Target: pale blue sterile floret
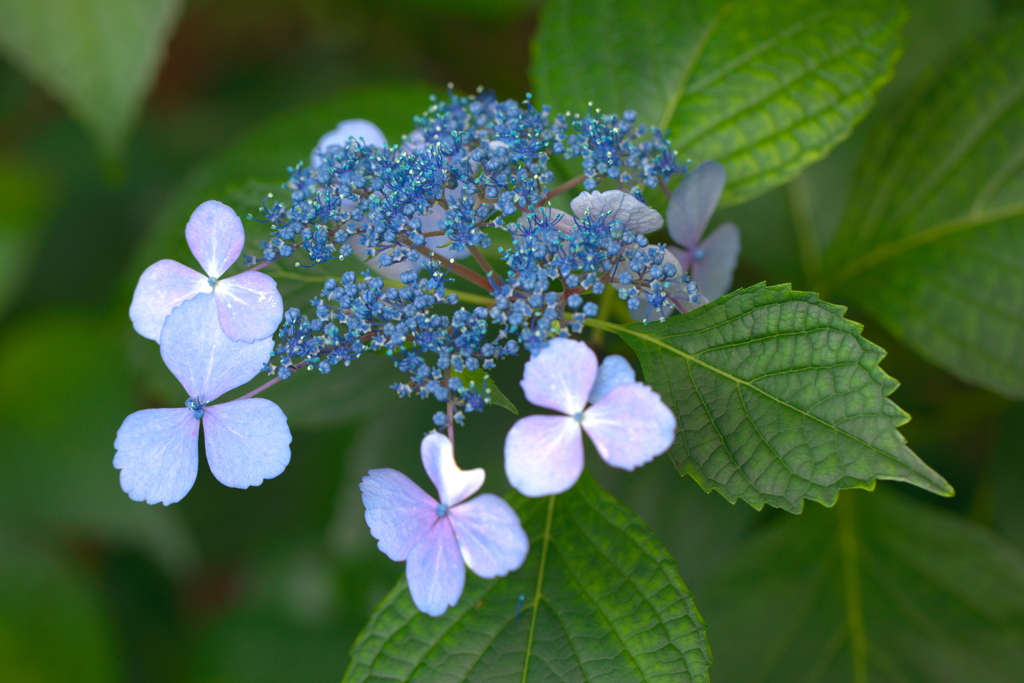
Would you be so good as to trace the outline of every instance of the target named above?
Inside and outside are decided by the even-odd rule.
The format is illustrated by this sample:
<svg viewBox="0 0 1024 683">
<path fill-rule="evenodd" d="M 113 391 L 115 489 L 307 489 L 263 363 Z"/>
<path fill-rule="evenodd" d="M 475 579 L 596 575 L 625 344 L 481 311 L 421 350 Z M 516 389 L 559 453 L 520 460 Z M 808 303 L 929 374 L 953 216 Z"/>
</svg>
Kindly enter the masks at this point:
<svg viewBox="0 0 1024 683">
<path fill-rule="evenodd" d="M 505 470 L 510 484 L 523 495 L 537 497 L 559 494 L 570 489 L 580 477 L 584 467 L 583 432 L 589 436 L 601 458 L 614 467 L 631 471 L 664 452 L 674 443 L 677 424 L 675 415 L 651 388 L 636 380 L 631 366 L 621 356 L 608 356 L 599 367 L 596 355 L 583 341 L 555 339 L 526 363 L 522 385 L 527 400 L 534 405 L 557 411 L 562 415 L 532 415 L 518 420 L 507 434 L 505 444 Z"/>
<path fill-rule="evenodd" d="M 389 146 L 362 121 L 362 136 L 344 138 L 346 121 L 317 145 L 312 165 L 293 168 L 289 182 L 291 204 L 272 203 L 263 207 L 273 235 L 263 246 L 265 259 L 292 257 L 301 249 L 313 265 L 350 256 L 372 257 L 370 266 L 399 281 L 400 287 L 366 272 L 328 281 L 308 312 L 289 310 L 282 327 L 273 367 L 285 379 L 301 364 L 325 372 L 338 363 L 349 364 L 367 350 L 388 353 L 408 378 L 395 386 L 399 393 L 455 401 L 457 421 L 465 411 L 481 410 L 487 402 L 479 384 L 452 385 L 452 374 L 493 368 L 496 362 L 523 349 L 538 352 L 550 339 L 581 331 L 584 320 L 597 314 L 597 303 L 582 301 L 583 294 L 599 294 L 622 273 L 630 273 L 622 295 L 630 307 L 664 309 L 685 286 L 683 272 L 663 248 L 649 245 L 642 232 L 660 226 L 661 217 L 642 202 L 642 188 L 656 187 L 685 170 L 660 131 L 637 124 L 635 114 L 557 115 L 530 102 L 498 101 L 492 93 L 481 91 L 476 95 L 436 99 L 401 145 Z M 588 190 L 604 179 L 614 179 L 622 190 L 588 195 L 590 210 L 574 217 L 547 207 L 549 186 L 555 179 L 548 162 L 555 156 L 581 160 Z M 489 247 L 498 232 L 512 245 L 501 250 L 501 266 L 482 273 L 492 305 L 467 307 L 448 287 L 453 278 L 451 256 Z M 623 228 L 623 221 L 640 226 L 637 230 Z"/>
<path fill-rule="evenodd" d="M 438 490 L 439 501 L 430 496 L 404 474 L 390 468 L 370 470 L 360 485 L 367 523 L 381 551 L 394 561 L 405 561 L 410 594 L 418 609 L 431 616 L 439 616 L 458 603 L 464 587 L 466 566 L 481 578 L 498 578 L 522 566 L 529 551 L 529 539 L 512 507 L 500 497 L 487 493 L 467 501 L 484 484 L 484 469 L 461 470 L 455 460 L 452 446 L 447 437 L 435 432 L 424 437 L 421 444 L 421 458 L 428 475 Z"/>
<path fill-rule="evenodd" d="M 114 467 L 120 470 L 121 487 L 134 500 L 167 505 L 181 500 L 191 488 L 197 476 L 199 427 L 203 425 L 208 463 L 214 476 L 225 485 L 244 489 L 280 474 L 289 462 L 291 436 L 285 416 L 278 406 L 263 398 L 248 398 L 210 406 L 221 395 L 251 380 L 265 368 L 275 343 L 269 338 L 250 343 L 232 341 L 222 332 L 217 315 L 217 303 L 212 293 L 199 294 L 179 305 L 167 318 L 160 336 L 160 350 L 165 363 L 182 385 L 187 396 L 184 408 L 143 410 L 130 414 L 119 428 L 115 442 Z"/>
</svg>

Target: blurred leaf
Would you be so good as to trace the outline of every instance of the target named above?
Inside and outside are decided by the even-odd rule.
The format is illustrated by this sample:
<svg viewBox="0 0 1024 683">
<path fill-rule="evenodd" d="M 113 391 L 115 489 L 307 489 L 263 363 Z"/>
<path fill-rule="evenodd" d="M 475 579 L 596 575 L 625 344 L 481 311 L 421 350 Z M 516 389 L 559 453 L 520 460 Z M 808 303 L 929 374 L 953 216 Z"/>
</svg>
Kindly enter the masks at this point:
<svg viewBox="0 0 1024 683">
<path fill-rule="evenodd" d="M 884 492 L 869 495 L 845 493 L 835 510 L 814 509 L 800 517 L 780 519 L 778 524 L 750 540 L 700 588 L 703 609 L 715 631 L 715 682 L 880 681 L 935 683 L 1001 683 L 1019 679 L 1024 666 L 1024 556 L 987 530 L 953 515 Z"/>
<path fill-rule="evenodd" d="M 0 0 L 0 50 L 59 101 L 93 134 L 101 151 L 108 156 L 120 153 L 126 138 L 137 119 L 163 60 L 165 47 L 177 22 L 181 0 Z"/>
<path fill-rule="evenodd" d="M 352 659 L 344 680 L 514 681 L 707 681 L 710 657 L 702 620 L 670 557 L 641 521 L 585 475 L 574 488 L 562 496 L 540 499 L 514 498 L 514 503 L 533 542 L 525 567 L 505 578 L 490 582 L 470 575 L 460 603 L 438 618 L 427 617 L 414 607 L 403 578 L 382 604 L 353 647 Z"/>
<path fill-rule="evenodd" d="M 472 371 L 464 371 L 452 373 L 463 381 L 466 386 L 480 386 L 484 387 L 484 394 L 487 398 L 489 403 L 501 407 L 518 416 L 519 412 L 515 406 L 501 391 L 491 376 L 485 370 L 480 369 Z"/>
<path fill-rule="evenodd" d="M 780 3 L 763 0 L 738 0 L 734 2 L 655 0 L 640 4 L 626 0 L 553 0 L 544 7 L 533 48 L 532 79 L 540 101 L 560 109 L 585 110 L 589 102 L 610 111 L 637 110 L 642 122 L 665 128 L 681 156 L 695 160 L 716 159 L 726 166 L 730 178 L 722 202 L 734 203 L 756 196 L 788 180 L 844 139 L 872 106 L 875 92 L 890 78 L 901 48 L 899 32 L 906 18 L 899 0 L 846 0 L 825 5 L 811 0 Z"/>
<path fill-rule="evenodd" d="M 97 595 L 80 574 L 55 555 L 9 538 L 0 538 L 0 680 L 16 682 L 74 681 L 84 683 L 104 683 L 120 679 L 115 648 L 110 636 L 111 626 L 104 613 Z"/>
<path fill-rule="evenodd" d="M 988 478 L 993 484 L 995 498 L 994 505 L 994 526 L 1020 549 L 1024 551 L 1024 405 L 1017 404 L 1000 419 L 1001 432 L 997 441 L 994 461 Z"/>
<path fill-rule="evenodd" d="M 20 290 L 23 279 L 30 269 L 51 205 L 48 196 L 48 178 L 22 161 L 0 157 L 0 204 L 4 209 L 0 222 L 0 315 L 12 303 Z"/>
<path fill-rule="evenodd" d="M 805 498 L 832 506 L 841 488 L 873 488 L 877 478 L 905 481 L 940 495 L 953 495 L 952 487 L 909 449 L 898 429 L 910 417 L 887 397 L 899 384 L 878 367 L 885 351 L 860 336 L 862 326 L 844 318 L 845 308 L 820 301 L 816 294 L 791 291 L 787 285 L 767 287 L 762 284 L 725 295 L 687 315 L 675 317 L 656 325 L 618 325 L 591 320 L 588 324 L 620 335 L 638 353 L 646 380 L 678 414 L 680 431 L 669 453 L 681 473 L 690 474 L 706 491 L 717 490 L 731 502 L 741 499 L 758 510 L 766 503 L 795 513 L 802 511 Z"/>
<path fill-rule="evenodd" d="M 1024 327 L 1024 119 L 1024 19 L 1007 20 L 960 55 L 905 116 L 883 121 L 862 167 L 842 225 L 826 255 L 822 290 L 838 290 L 879 318 L 898 337 L 931 361 L 958 377 L 1012 398 L 1024 398 L 1024 354 L 1020 353 Z"/>
<path fill-rule="evenodd" d="M 0 428 L 5 444 L 0 457 L 0 515 L 7 526 L 31 531 L 45 528 L 63 536 L 80 534 L 107 542 L 129 544 L 146 550 L 169 571 L 186 569 L 196 560 L 195 551 L 176 511 L 133 502 L 120 490 L 118 472 L 112 467 L 114 437 L 121 422 L 135 408 L 129 397 L 120 338 L 112 326 L 78 313 L 54 310 L 9 326 L 0 339 Z"/>
</svg>

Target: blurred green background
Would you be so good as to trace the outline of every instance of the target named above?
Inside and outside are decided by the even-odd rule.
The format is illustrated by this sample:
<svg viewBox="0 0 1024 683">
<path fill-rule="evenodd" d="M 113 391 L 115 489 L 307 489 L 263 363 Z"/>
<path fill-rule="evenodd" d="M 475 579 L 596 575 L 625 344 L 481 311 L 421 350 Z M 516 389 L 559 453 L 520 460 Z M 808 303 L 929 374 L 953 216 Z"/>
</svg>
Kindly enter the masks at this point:
<svg viewBox="0 0 1024 683">
<path fill-rule="evenodd" d="M 540 0 L 192 0 L 1 0 L 0 5 L 0 362 L 0 681 L 327 681 L 340 679 L 353 638 L 403 569 L 379 553 L 363 522 L 357 483 L 368 468 L 385 465 L 418 473 L 418 440 L 436 406 L 416 400 L 399 401 L 386 387 L 397 375 L 375 357 L 326 377 L 300 376 L 265 395 L 283 406 L 293 429 L 292 461 L 283 476 L 243 492 L 218 485 L 202 461 L 197 484 L 182 502 L 168 508 L 132 502 L 121 492 L 112 462 L 115 430 L 127 414 L 141 408 L 178 405 L 180 389 L 161 363 L 155 345 L 134 335 L 126 313 L 140 271 L 160 257 L 192 263 L 182 238 L 187 215 L 206 198 L 228 202 L 243 218 L 287 178 L 287 166 L 305 158 L 317 138 L 343 117 L 377 120 L 393 142 L 411 127 L 410 117 L 427 107 L 427 93 L 490 87 L 502 97 L 521 98 L 530 88 L 526 73 Z M 902 487 L 903 492 L 968 518 L 1024 549 L 1024 460 L 1020 453 L 1024 411 L 1021 406 L 959 382 L 906 349 L 858 310 L 848 316 L 866 324 L 865 336 L 891 352 L 882 366 L 904 384 L 893 398 L 914 417 L 903 430 L 913 448 L 957 488 L 958 497 L 944 502 Z M 788 186 L 720 214 L 740 224 L 745 245 L 738 286 L 765 280 L 805 286 L 792 223 L 810 218 L 826 242 L 842 210 L 850 177 L 872 120 L 892 111 L 918 78 L 1014 4 L 967 0 L 913 0 L 904 57 L 875 110 L 847 142 Z M 709 638 L 718 659 L 735 647 L 715 633 L 715 612 L 728 606 L 722 590 L 702 592 L 748 535 L 790 516 L 730 504 L 677 477 L 664 457 L 630 477 L 595 467 L 594 476 L 648 521 L 673 554 L 709 625 Z M 485 419 L 474 415 L 459 435 L 461 465 L 488 467 L 488 489 L 504 494 L 499 444 L 513 416 L 493 408 Z M 300 282 L 281 282 L 288 303 L 299 304 L 312 290 Z M 515 403 L 519 367 L 506 367 L 497 379 Z M 261 223 L 246 220 L 251 248 L 265 236 Z"/>
</svg>

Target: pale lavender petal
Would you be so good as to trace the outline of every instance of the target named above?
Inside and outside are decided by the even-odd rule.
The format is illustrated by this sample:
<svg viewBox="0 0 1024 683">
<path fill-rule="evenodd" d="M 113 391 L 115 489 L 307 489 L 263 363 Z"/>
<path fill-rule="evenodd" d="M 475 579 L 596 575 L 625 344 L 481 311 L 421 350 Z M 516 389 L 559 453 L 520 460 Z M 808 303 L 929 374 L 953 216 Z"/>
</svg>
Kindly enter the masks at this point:
<svg viewBox="0 0 1024 683">
<path fill-rule="evenodd" d="M 132 500 L 168 505 L 180 501 L 188 492 L 195 482 L 198 466 L 198 436 L 200 421 L 186 408 L 171 409 L 149 409 L 130 414 L 119 428 L 114 444 L 116 451 L 112 466 L 120 470 L 120 486 Z"/>
<path fill-rule="evenodd" d="M 692 254 L 689 250 L 674 246 L 668 246 L 666 251 L 671 254 L 675 258 L 679 265 L 681 273 L 690 273 L 692 262 Z"/>
<path fill-rule="evenodd" d="M 668 449 L 674 441 L 677 423 L 674 413 L 662 402 L 660 396 L 649 387 L 639 382 L 620 386 L 585 411 L 582 422 L 583 429 L 594 443 L 599 454 L 609 465 L 630 471 L 648 462 Z"/>
<path fill-rule="evenodd" d="M 582 435 L 578 421 L 570 417 L 543 415 L 533 415 L 518 420 L 506 435 L 504 452 L 506 475 L 510 484 L 524 496 L 537 497 L 562 493 L 570 489 L 578 479 L 584 469 L 584 457 Z"/>
<path fill-rule="evenodd" d="M 229 339 L 244 342 L 250 342 L 271 337 L 279 326 L 283 316 L 283 303 L 275 282 L 270 276 L 259 272 L 247 272 L 219 281 L 214 287 L 217 303 L 219 321 L 222 329 Z"/>
<path fill-rule="evenodd" d="M 244 245 L 245 233 L 240 219 L 231 208 L 215 200 L 208 200 L 199 206 L 192 214 L 186 226 L 186 240 L 192 252 L 208 276 L 218 278 L 238 259 Z"/>
<path fill-rule="evenodd" d="M 514 509 L 503 499 L 493 494 L 486 493 L 449 510 L 449 517 L 456 536 L 463 559 L 467 567 L 482 578 L 494 578 L 505 575 L 521 567 L 529 551 L 529 540 Z"/>
<path fill-rule="evenodd" d="M 691 276 L 698 286 L 701 294 L 712 300 L 728 292 L 731 287 L 741 248 L 740 230 L 734 223 L 724 223 L 714 230 L 700 245 L 695 253 L 692 265 Z"/>
<path fill-rule="evenodd" d="M 572 211 L 580 219 L 588 212 L 594 217 L 608 213 L 607 222 L 619 220 L 624 227 L 636 233 L 644 234 L 658 230 L 664 225 L 664 220 L 659 212 L 637 199 L 634 195 L 617 190 L 601 192 L 583 192 L 572 200 L 570 204 Z"/>
<path fill-rule="evenodd" d="M 231 341 L 222 331 L 218 316 L 215 294 L 199 294 L 178 306 L 168 317 L 160 338 L 161 354 L 166 365 L 184 387 L 189 396 L 198 396 L 203 403 L 211 402 L 224 393 L 249 381 L 263 369 L 270 358 L 274 345 L 273 339 L 269 338 L 251 343 Z"/>
<path fill-rule="evenodd" d="M 206 276 L 173 260 L 164 259 L 148 267 L 141 276 L 133 295 L 129 310 L 129 316 L 135 330 L 143 337 L 158 341 L 166 318 L 174 308 L 184 301 L 198 294 L 212 291 Z"/>
<path fill-rule="evenodd" d="M 332 130 L 323 135 L 318 141 L 311 154 L 311 167 L 316 168 L 322 165 L 324 161 L 324 155 L 331 146 L 345 147 L 350 139 L 361 140 L 368 146 L 381 148 L 387 145 L 386 137 L 377 125 L 370 121 L 363 119 L 348 119 L 342 121 Z"/>
<path fill-rule="evenodd" d="M 718 203 L 726 182 L 726 172 L 723 166 L 715 161 L 707 161 L 687 172 L 671 196 L 666 215 L 669 233 L 673 240 L 680 245 L 692 250 L 697 246 Z"/>
<path fill-rule="evenodd" d="M 629 362 L 623 357 L 619 355 L 609 355 L 600 363 L 596 380 L 588 398 L 588 403 L 596 403 L 616 387 L 625 384 L 636 383 L 635 371 Z"/>
<path fill-rule="evenodd" d="M 521 384 L 527 400 L 534 405 L 559 411 L 569 415 L 574 415 L 583 409 L 597 374 L 598 361 L 596 355 L 584 342 L 557 337 L 526 363 Z"/>
<path fill-rule="evenodd" d="M 421 443 L 421 460 L 428 475 L 438 491 L 440 502 L 448 506 L 455 506 L 474 494 L 481 488 L 485 480 L 485 471 L 481 468 L 466 470 L 459 468 L 455 460 L 452 446 L 448 438 L 437 432 L 431 432 L 424 437 Z"/>
<path fill-rule="evenodd" d="M 414 603 L 420 611 L 434 617 L 439 616 L 457 603 L 463 591 L 465 580 L 465 566 L 449 519 L 434 517 L 437 521 L 411 549 L 407 558 L 406 574 L 410 592 Z"/>
<path fill-rule="evenodd" d="M 204 407 L 203 424 L 207 459 L 212 473 L 224 485 L 236 488 L 255 486 L 282 473 L 290 460 L 290 444 L 292 439 L 285 414 L 275 403 L 261 398 L 250 398 Z"/>
<path fill-rule="evenodd" d="M 365 518 L 373 537 L 378 539 L 378 546 L 392 561 L 405 561 L 412 548 L 438 520 L 437 509 L 439 503 L 405 475 L 392 468 L 370 470 L 360 483 L 363 503 L 366 509 Z"/>
</svg>

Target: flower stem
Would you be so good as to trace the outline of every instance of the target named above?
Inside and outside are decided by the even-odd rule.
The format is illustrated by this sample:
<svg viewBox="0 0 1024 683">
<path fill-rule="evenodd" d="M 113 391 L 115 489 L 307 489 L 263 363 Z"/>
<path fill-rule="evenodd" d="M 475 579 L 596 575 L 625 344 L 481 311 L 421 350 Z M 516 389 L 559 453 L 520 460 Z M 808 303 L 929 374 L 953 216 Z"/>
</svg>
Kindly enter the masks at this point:
<svg viewBox="0 0 1024 683">
<path fill-rule="evenodd" d="M 551 190 L 545 197 L 545 201 L 548 201 L 554 197 L 567 191 L 583 183 L 587 176 L 586 174 L 581 174 L 565 182 Z"/>
</svg>

